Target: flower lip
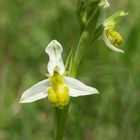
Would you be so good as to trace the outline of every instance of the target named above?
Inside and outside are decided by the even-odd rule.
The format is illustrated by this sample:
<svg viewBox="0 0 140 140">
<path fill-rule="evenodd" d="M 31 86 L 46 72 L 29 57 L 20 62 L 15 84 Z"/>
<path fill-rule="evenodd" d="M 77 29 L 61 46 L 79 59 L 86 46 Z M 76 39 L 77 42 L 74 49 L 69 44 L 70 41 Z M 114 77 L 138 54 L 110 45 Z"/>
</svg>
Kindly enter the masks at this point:
<svg viewBox="0 0 140 140">
<path fill-rule="evenodd" d="M 103 34 L 103 38 L 106 45 L 112 50 L 116 52 L 123 53 L 124 53 L 124 51 L 118 48 L 112 44 L 107 36 L 107 29 L 104 29 Z"/>
</svg>

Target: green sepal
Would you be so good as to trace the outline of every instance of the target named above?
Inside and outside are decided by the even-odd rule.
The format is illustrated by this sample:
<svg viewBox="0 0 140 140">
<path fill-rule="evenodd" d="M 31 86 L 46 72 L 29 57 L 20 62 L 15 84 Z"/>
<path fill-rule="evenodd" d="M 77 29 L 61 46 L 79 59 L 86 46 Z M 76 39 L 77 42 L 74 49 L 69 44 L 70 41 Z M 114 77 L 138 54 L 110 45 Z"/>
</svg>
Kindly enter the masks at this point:
<svg viewBox="0 0 140 140">
<path fill-rule="evenodd" d="M 115 13 L 106 19 L 103 24 L 104 24 L 105 27 L 109 26 L 113 28 L 114 28 L 114 27 L 116 24 L 117 20 L 121 17 L 127 16 L 128 14 L 128 13 L 122 10 L 116 12 Z"/>
</svg>

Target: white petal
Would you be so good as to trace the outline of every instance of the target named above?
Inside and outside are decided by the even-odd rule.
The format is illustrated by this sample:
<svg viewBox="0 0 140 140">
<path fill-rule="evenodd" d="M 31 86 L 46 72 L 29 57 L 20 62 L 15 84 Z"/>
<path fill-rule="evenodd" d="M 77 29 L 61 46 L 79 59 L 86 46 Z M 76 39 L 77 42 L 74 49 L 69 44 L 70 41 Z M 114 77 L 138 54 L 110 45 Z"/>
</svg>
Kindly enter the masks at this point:
<svg viewBox="0 0 140 140">
<path fill-rule="evenodd" d="M 103 33 L 103 37 L 105 44 L 112 50 L 116 52 L 123 53 L 124 53 L 124 51 L 112 45 L 108 38 L 106 34 L 106 30 L 104 30 Z"/>
<path fill-rule="evenodd" d="M 63 50 L 63 49 L 61 45 L 58 41 L 54 40 L 52 40 L 49 44 L 45 50 L 46 52 L 49 56 L 48 68 L 48 72 L 51 74 L 53 74 L 54 70 L 54 69 L 57 65 L 60 74 L 63 74 L 65 70 L 64 68 L 64 64 L 62 59 L 61 54 Z"/>
<path fill-rule="evenodd" d="M 48 96 L 47 89 L 48 88 L 50 84 L 50 80 L 48 79 L 41 81 L 25 91 L 22 95 L 20 101 L 20 103 L 28 103 L 33 102 L 40 99 L 44 98 Z"/>
<path fill-rule="evenodd" d="M 110 5 L 108 1 L 109 0 L 105 0 L 105 4 L 104 8 L 106 8 L 110 7 Z"/>
<path fill-rule="evenodd" d="M 74 78 L 65 76 L 65 84 L 69 86 L 70 90 L 69 92 L 70 96 L 74 97 L 81 96 L 89 95 L 94 94 L 98 94 L 99 93 L 98 90 L 92 87 L 88 86 L 84 84 L 78 80 Z"/>
</svg>

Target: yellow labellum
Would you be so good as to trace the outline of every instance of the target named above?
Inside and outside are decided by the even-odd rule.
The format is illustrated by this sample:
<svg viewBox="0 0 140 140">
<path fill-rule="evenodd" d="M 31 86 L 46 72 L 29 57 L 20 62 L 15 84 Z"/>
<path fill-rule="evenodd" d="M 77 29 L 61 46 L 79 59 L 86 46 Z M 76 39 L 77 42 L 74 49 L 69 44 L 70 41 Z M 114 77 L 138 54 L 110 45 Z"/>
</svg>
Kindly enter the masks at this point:
<svg viewBox="0 0 140 140">
<path fill-rule="evenodd" d="M 109 40 L 113 46 L 118 47 L 122 45 L 123 43 L 124 42 L 122 37 L 118 32 L 111 29 L 108 29 L 106 32 L 106 34 Z"/>
<path fill-rule="evenodd" d="M 70 97 L 68 93 L 69 92 L 69 88 L 66 84 L 65 86 L 64 80 L 64 76 L 60 74 L 56 71 L 54 71 L 54 73 L 52 77 L 50 79 L 51 83 L 51 87 L 48 88 L 48 94 L 49 92 L 48 99 L 52 105 L 61 109 L 66 105 L 68 104 Z"/>
</svg>

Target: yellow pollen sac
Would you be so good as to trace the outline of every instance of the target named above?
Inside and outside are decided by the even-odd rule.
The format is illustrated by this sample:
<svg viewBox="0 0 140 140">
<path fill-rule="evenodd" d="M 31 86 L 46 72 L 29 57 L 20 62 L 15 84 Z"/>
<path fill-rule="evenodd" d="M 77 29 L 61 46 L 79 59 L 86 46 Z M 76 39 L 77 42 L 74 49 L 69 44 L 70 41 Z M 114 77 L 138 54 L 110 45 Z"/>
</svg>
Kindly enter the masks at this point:
<svg viewBox="0 0 140 140">
<path fill-rule="evenodd" d="M 113 46 L 118 47 L 122 45 L 124 41 L 123 40 L 122 36 L 117 32 L 111 29 L 112 30 L 108 29 L 106 33 L 107 36 L 109 40 Z"/>
<path fill-rule="evenodd" d="M 68 93 L 69 92 L 69 88 L 68 86 L 64 84 L 64 76 L 59 74 L 58 72 L 54 72 L 53 76 L 50 78 L 51 82 L 51 87 L 48 88 L 48 99 L 52 105 L 59 108 L 59 109 L 63 109 L 64 106 L 67 105 L 70 99 L 70 97 Z"/>
</svg>

